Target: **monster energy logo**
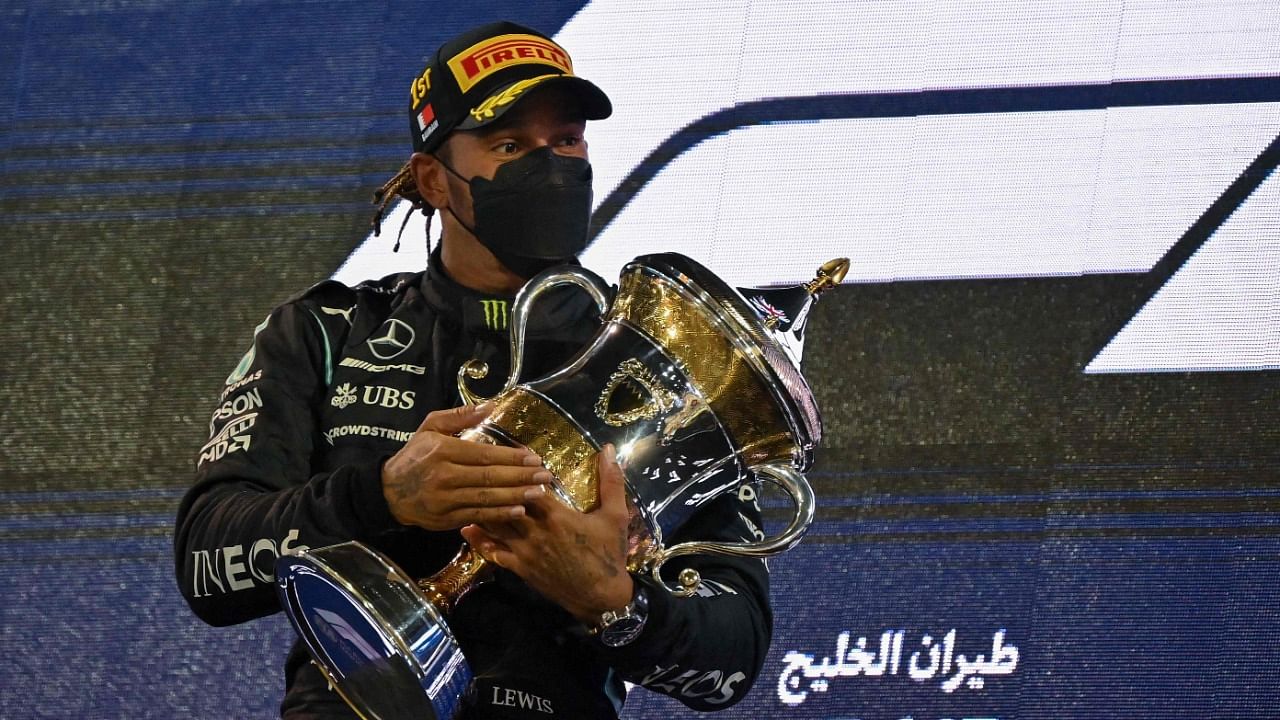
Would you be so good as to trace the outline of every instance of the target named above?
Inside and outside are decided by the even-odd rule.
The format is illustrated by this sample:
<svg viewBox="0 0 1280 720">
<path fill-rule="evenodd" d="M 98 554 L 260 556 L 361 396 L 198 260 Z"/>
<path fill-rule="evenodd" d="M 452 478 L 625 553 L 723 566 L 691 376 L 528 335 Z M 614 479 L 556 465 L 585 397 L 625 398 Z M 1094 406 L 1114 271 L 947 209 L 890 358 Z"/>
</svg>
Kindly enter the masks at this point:
<svg viewBox="0 0 1280 720">
<path fill-rule="evenodd" d="M 498 330 L 508 329 L 508 301 L 504 300 L 490 299 L 486 299 L 480 301 L 484 310 L 486 326 L 491 329 Z"/>
</svg>

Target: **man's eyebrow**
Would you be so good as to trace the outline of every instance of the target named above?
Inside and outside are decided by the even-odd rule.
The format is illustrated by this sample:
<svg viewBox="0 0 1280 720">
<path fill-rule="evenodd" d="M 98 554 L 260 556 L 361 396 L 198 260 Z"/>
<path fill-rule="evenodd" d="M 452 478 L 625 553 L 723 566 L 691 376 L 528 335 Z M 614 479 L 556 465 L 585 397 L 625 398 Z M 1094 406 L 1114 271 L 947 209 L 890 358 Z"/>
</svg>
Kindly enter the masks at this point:
<svg viewBox="0 0 1280 720">
<path fill-rule="evenodd" d="M 520 124 L 496 121 L 492 124 L 470 130 L 464 131 L 482 142 L 504 136 L 519 134 L 522 130 Z M 578 117 L 574 118 L 565 118 L 556 120 L 555 124 L 566 127 L 570 127 L 579 132 L 585 131 L 587 121 L 583 118 Z"/>
</svg>

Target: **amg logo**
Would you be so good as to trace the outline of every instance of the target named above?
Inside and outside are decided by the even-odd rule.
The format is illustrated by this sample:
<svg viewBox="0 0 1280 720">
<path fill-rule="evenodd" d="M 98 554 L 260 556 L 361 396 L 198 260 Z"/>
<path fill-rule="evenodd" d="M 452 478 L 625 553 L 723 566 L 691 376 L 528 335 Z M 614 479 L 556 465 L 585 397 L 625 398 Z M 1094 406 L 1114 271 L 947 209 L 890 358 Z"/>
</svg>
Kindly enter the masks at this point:
<svg viewBox="0 0 1280 720">
<path fill-rule="evenodd" d="M 479 301 L 484 311 L 485 323 L 488 328 L 496 330 L 506 329 L 508 326 L 508 309 L 509 305 L 506 300 L 488 299 Z"/>
<path fill-rule="evenodd" d="M 273 538 L 261 538 L 252 543 L 246 556 L 244 546 L 240 544 L 209 550 L 196 551 L 192 552 L 192 588 L 194 598 L 211 596 L 215 587 L 220 594 L 252 588 L 256 581 L 265 584 L 274 583 L 274 561 L 284 554 L 292 554 L 309 549 L 306 545 L 295 545 L 299 535 L 298 529 L 291 529 L 278 547 Z M 267 553 L 270 557 L 267 563 L 261 564 L 256 561 L 262 553 Z"/>
<path fill-rule="evenodd" d="M 425 375 L 425 366 L 402 363 L 396 364 L 386 364 L 380 365 L 349 357 L 341 360 L 339 364 L 345 367 L 351 367 L 369 372 L 376 373 L 397 370 L 419 375 Z"/>
<path fill-rule="evenodd" d="M 492 704 L 500 706 L 525 708 L 548 714 L 554 714 L 551 704 L 547 699 L 519 690 L 494 686 L 493 691 Z"/>
<path fill-rule="evenodd" d="M 258 416 L 256 411 L 235 419 L 228 423 L 217 435 L 212 438 L 201 449 L 197 467 L 202 466 L 205 462 L 218 460 L 230 453 L 249 449 L 251 440 L 249 432 L 253 427 Z"/>
</svg>

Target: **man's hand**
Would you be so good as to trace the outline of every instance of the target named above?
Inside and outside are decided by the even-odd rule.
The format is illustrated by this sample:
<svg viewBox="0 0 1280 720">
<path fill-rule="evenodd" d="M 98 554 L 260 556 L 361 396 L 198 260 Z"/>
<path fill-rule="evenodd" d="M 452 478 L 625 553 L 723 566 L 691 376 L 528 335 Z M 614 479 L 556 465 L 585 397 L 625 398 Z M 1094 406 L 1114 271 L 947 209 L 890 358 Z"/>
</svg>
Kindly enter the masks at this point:
<svg viewBox="0 0 1280 720">
<path fill-rule="evenodd" d="M 436 411 L 428 414 L 414 435 L 382 468 L 382 489 L 392 514 L 399 523 L 434 530 L 456 529 L 470 523 L 502 522 L 525 516 L 525 494 L 543 488 L 552 478 L 537 455 L 529 451 L 462 440 L 453 435 L 482 421 L 492 407 L 486 404 Z"/>
<path fill-rule="evenodd" d="M 463 537 L 486 559 L 513 572 L 542 595 L 563 607 L 584 623 L 594 623 L 604 611 L 621 609 L 630 602 L 634 589 L 633 581 L 626 568 L 628 513 L 622 472 L 616 461 L 613 446 L 607 445 L 598 455 L 599 507 L 588 513 L 578 512 L 556 499 L 542 485 L 527 492 L 527 514 L 501 523 L 483 522 L 462 528 Z"/>
</svg>

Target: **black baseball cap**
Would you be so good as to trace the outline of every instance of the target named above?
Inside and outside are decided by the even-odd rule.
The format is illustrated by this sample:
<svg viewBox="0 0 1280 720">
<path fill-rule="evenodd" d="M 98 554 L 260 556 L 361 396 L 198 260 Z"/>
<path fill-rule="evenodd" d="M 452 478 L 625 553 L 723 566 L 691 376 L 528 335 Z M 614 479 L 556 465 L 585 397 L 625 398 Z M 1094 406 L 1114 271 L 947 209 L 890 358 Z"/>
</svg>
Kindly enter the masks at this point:
<svg viewBox="0 0 1280 720">
<path fill-rule="evenodd" d="M 591 82 L 573 75 L 572 62 L 567 52 L 544 34 L 527 27 L 505 21 L 484 25 L 465 32 L 444 43 L 433 56 L 422 73 L 412 80 L 410 115 L 413 149 L 419 152 L 433 152 L 454 129 L 477 129 L 499 118 L 534 88 L 554 84 L 565 86 L 576 95 L 588 120 L 604 119 L 611 114 L 612 106 L 606 94 Z"/>
</svg>

